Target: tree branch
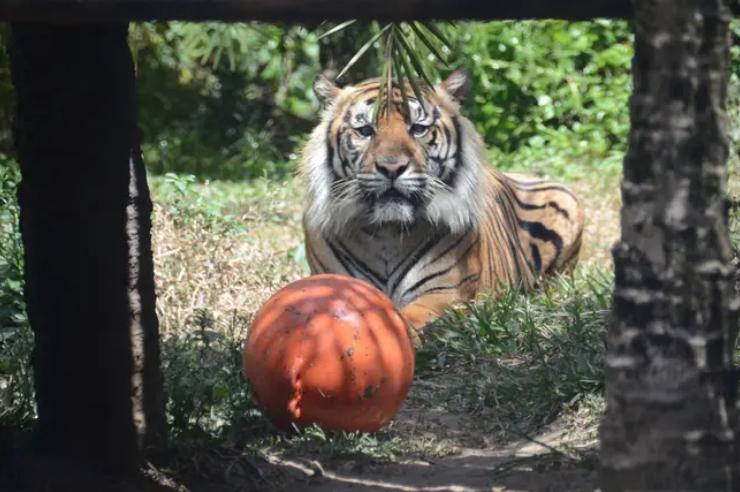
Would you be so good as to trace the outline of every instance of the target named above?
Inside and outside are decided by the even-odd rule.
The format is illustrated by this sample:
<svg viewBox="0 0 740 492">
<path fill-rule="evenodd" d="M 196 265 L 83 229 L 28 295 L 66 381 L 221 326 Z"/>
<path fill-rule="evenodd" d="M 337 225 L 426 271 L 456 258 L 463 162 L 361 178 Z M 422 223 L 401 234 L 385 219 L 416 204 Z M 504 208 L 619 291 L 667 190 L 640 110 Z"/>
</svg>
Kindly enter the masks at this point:
<svg viewBox="0 0 740 492">
<path fill-rule="evenodd" d="M 213 20 L 236 21 L 256 20 L 267 21 L 308 22 L 327 20 L 343 20 L 355 18 L 383 20 L 432 19 L 541 19 L 546 18 L 580 20 L 599 17 L 614 18 L 630 18 L 632 14 L 631 2 L 627 0 L 520 0 L 516 1 L 498 0 L 396 0 L 391 8 L 387 2 L 379 0 L 350 0 L 339 2 L 332 0 L 0 0 L 0 20 L 23 22 L 27 21 L 55 23 L 86 22 L 114 22 L 137 20 Z"/>
</svg>

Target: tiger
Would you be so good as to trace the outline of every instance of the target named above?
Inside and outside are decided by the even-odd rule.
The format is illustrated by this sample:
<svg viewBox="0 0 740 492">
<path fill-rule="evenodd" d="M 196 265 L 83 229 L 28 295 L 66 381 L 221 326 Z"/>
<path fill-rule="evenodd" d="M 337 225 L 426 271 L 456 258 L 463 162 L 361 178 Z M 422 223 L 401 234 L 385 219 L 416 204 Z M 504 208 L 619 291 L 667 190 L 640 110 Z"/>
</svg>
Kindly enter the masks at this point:
<svg viewBox="0 0 740 492">
<path fill-rule="evenodd" d="M 583 207 L 572 191 L 562 184 L 534 177 L 498 171 L 489 163 L 485 146 L 473 123 L 461 113 L 461 106 L 471 90 L 468 72 L 459 69 L 439 84 L 414 91 L 412 84 L 393 81 L 389 89 L 378 78 L 342 87 L 321 73 L 315 80 L 313 89 L 322 106 L 321 118 L 303 147 L 298 168 L 308 193 L 303 218 L 306 258 L 312 274 L 331 273 L 347 275 L 367 281 L 392 299 L 411 328 L 419 330 L 441 316 L 447 308 L 476 298 L 481 292 L 499 293 L 508 288 L 532 288 L 542 276 L 568 272 L 575 266 L 581 246 L 584 220 Z M 383 104 L 377 104 L 382 91 L 386 96 Z"/>
</svg>

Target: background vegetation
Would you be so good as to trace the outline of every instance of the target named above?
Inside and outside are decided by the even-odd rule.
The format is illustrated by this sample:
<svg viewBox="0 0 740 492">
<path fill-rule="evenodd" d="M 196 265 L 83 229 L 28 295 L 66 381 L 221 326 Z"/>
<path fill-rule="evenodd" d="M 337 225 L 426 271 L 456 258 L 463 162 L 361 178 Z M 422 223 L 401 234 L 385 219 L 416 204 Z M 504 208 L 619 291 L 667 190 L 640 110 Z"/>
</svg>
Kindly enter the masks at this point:
<svg viewBox="0 0 740 492">
<path fill-rule="evenodd" d="M 155 202 L 154 248 L 169 417 L 173 435 L 183 442 L 215 442 L 244 446 L 246 436 L 255 451 L 306 449 L 367 454 L 383 460 L 405 453 L 445 454 L 455 449 L 444 440 L 421 438 L 412 441 L 402 423 L 373 436 L 328 436 L 316 428 L 290 438 L 272 433 L 255 407 L 240 371 L 240 350 L 253 311 L 277 288 L 306 273 L 299 224 L 302 189 L 293 178 L 299 146 L 316 120 L 318 105 L 312 92 L 312 81 L 322 67 L 338 70 L 380 27 L 359 22 L 333 36 L 318 38 L 329 26 L 293 27 L 259 24 L 132 24 L 131 45 L 138 72 L 140 123 Z M 530 297 L 513 293 L 496 302 L 486 298 L 447 315 L 418 352 L 419 369 L 409 405 L 426 408 L 436 404 L 477 417 L 470 432 L 481 435 L 481 420 L 490 432 L 522 432 L 551 421 L 559 415 L 589 414 L 578 423 L 591 438 L 601 401 L 603 337 L 611 289 L 609 246 L 616 236 L 621 159 L 626 146 L 632 48 L 629 26 L 622 21 L 469 23 L 443 27 L 452 47 L 446 53 L 455 66 L 467 67 L 473 78 L 473 95 L 463 108 L 486 140 L 493 165 L 567 180 L 587 202 L 589 219 L 583 261 L 574 279 L 554 282 Z M 32 343 L 22 295 L 22 252 L 15 195 L 20 178 L 13 156 L 10 127 L 13 98 L 6 53 L 0 48 L 0 441 L 12 444 L 17 430 L 27 428 L 35 417 L 29 360 Z M 730 98 L 731 172 L 734 178 L 740 145 L 740 23 L 733 24 L 734 42 Z M 371 49 L 346 77 L 349 82 L 380 74 L 378 53 Z M 733 242 L 740 244 L 739 223 L 733 219 Z M 8 28 L 0 25 L 0 44 L 8 44 Z M 729 188 L 734 199 L 738 186 L 732 179 Z"/>
</svg>

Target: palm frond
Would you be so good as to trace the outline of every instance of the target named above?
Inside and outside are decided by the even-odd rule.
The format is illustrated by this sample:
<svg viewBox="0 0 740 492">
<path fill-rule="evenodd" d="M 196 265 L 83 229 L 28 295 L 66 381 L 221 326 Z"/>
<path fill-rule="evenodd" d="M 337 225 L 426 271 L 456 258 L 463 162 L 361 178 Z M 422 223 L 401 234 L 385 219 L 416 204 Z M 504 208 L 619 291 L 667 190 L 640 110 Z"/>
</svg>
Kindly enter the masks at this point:
<svg viewBox="0 0 740 492">
<path fill-rule="evenodd" d="M 322 39 L 338 32 L 348 27 L 356 22 L 356 20 L 350 20 L 345 22 L 344 22 L 337 25 L 325 32 L 318 36 L 318 40 Z"/>
<path fill-rule="evenodd" d="M 450 64 L 444 54 L 445 50 L 452 51 L 452 44 L 442 30 L 432 22 L 393 22 L 378 26 L 378 31 L 360 47 L 340 72 L 337 79 L 346 74 L 349 70 L 376 42 L 381 41 L 383 67 L 379 83 L 380 87 L 379 96 L 376 102 L 376 117 L 381 113 L 380 109 L 384 107 L 388 116 L 392 97 L 393 80 L 397 80 L 405 108 L 408 110 L 408 103 L 406 91 L 406 82 L 410 85 L 417 99 L 423 100 L 424 90 L 433 86 L 431 74 L 436 76 L 438 72 L 430 62 L 436 62 L 447 68 Z M 318 37 L 323 38 L 339 32 L 352 24 L 355 21 L 348 21 L 335 26 Z"/>
<path fill-rule="evenodd" d="M 431 40 L 423 32 L 420 26 L 416 25 L 420 23 L 414 22 L 410 22 L 409 25 L 414 32 L 417 39 L 418 39 L 426 46 L 429 51 L 436 59 L 440 61 L 446 66 L 448 66 L 448 63 L 445 57 L 439 52 L 437 48 Z"/>
<path fill-rule="evenodd" d="M 340 78 L 359 60 L 378 39 L 392 28 L 393 24 L 389 24 L 385 26 L 361 47 L 344 67 L 337 76 L 336 79 Z"/>
<path fill-rule="evenodd" d="M 445 46 L 451 49 L 452 48 L 452 44 L 447 38 L 444 34 L 434 23 L 430 22 L 420 22 L 419 24 L 421 25 L 439 39 L 443 44 Z"/>
<path fill-rule="evenodd" d="M 411 63 L 416 73 L 429 87 L 433 86 L 433 83 L 430 78 L 427 74 L 418 55 L 416 51 L 411 48 L 404 37 L 399 37 L 399 43 L 402 48 L 405 52 L 406 56 Z"/>
<path fill-rule="evenodd" d="M 415 96 L 419 101 L 423 101 L 423 94 L 422 90 L 417 81 L 418 80 L 414 73 L 413 73 L 409 63 L 403 53 L 399 49 L 397 52 L 397 57 L 400 61 L 403 68 L 405 78 L 411 86 Z"/>
<path fill-rule="evenodd" d="M 409 106 L 405 87 L 404 76 L 408 79 L 408 74 L 403 71 L 400 62 L 399 64 L 400 56 L 396 47 L 394 46 L 393 60 L 393 64 L 396 74 L 403 103 L 403 107 L 408 111 Z"/>
</svg>

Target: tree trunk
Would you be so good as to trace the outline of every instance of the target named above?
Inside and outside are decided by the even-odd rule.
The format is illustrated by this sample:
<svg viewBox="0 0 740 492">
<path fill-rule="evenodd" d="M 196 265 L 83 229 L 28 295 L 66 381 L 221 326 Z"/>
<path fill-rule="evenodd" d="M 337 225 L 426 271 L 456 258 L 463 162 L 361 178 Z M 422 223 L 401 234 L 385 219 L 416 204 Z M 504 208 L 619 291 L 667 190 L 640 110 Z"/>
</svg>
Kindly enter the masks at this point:
<svg viewBox="0 0 740 492">
<path fill-rule="evenodd" d="M 737 376 L 733 366 L 738 306 L 734 292 L 727 218 L 726 163 L 728 152 L 725 105 L 728 74 L 730 0 L 652 0 L 635 2 L 635 57 L 633 63 L 634 90 L 631 101 L 631 130 L 622 186 L 621 241 L 613 248 L 616 282 L 606 365 L 607 411 L 601 426 L 603 490 L 740 490 L 737 449 L 738 439 L 735 404 Z"/>
<path fill-rule="evenodd" d="M 164 444 L 165 424 L 162 379 L 159 366 L 158 325 L 154 309 L 154 289 L 150 239 L 150 199 L 138 143 L 134 69 L 127 43 L 126 25 L 72 26 L 14 25 L 11 53 L 12 73 L 17 96 L 16 142 L 22 175 L 19 197 L 25 260 L 26 299 L 29 317 L 35 336 L 33 363 L 38 411 L 37 437 L 41 451 L 53 458 L 63 458 L 110 473 L 128 473 L 138 470 L 145 448 Z"/>
</svg>

